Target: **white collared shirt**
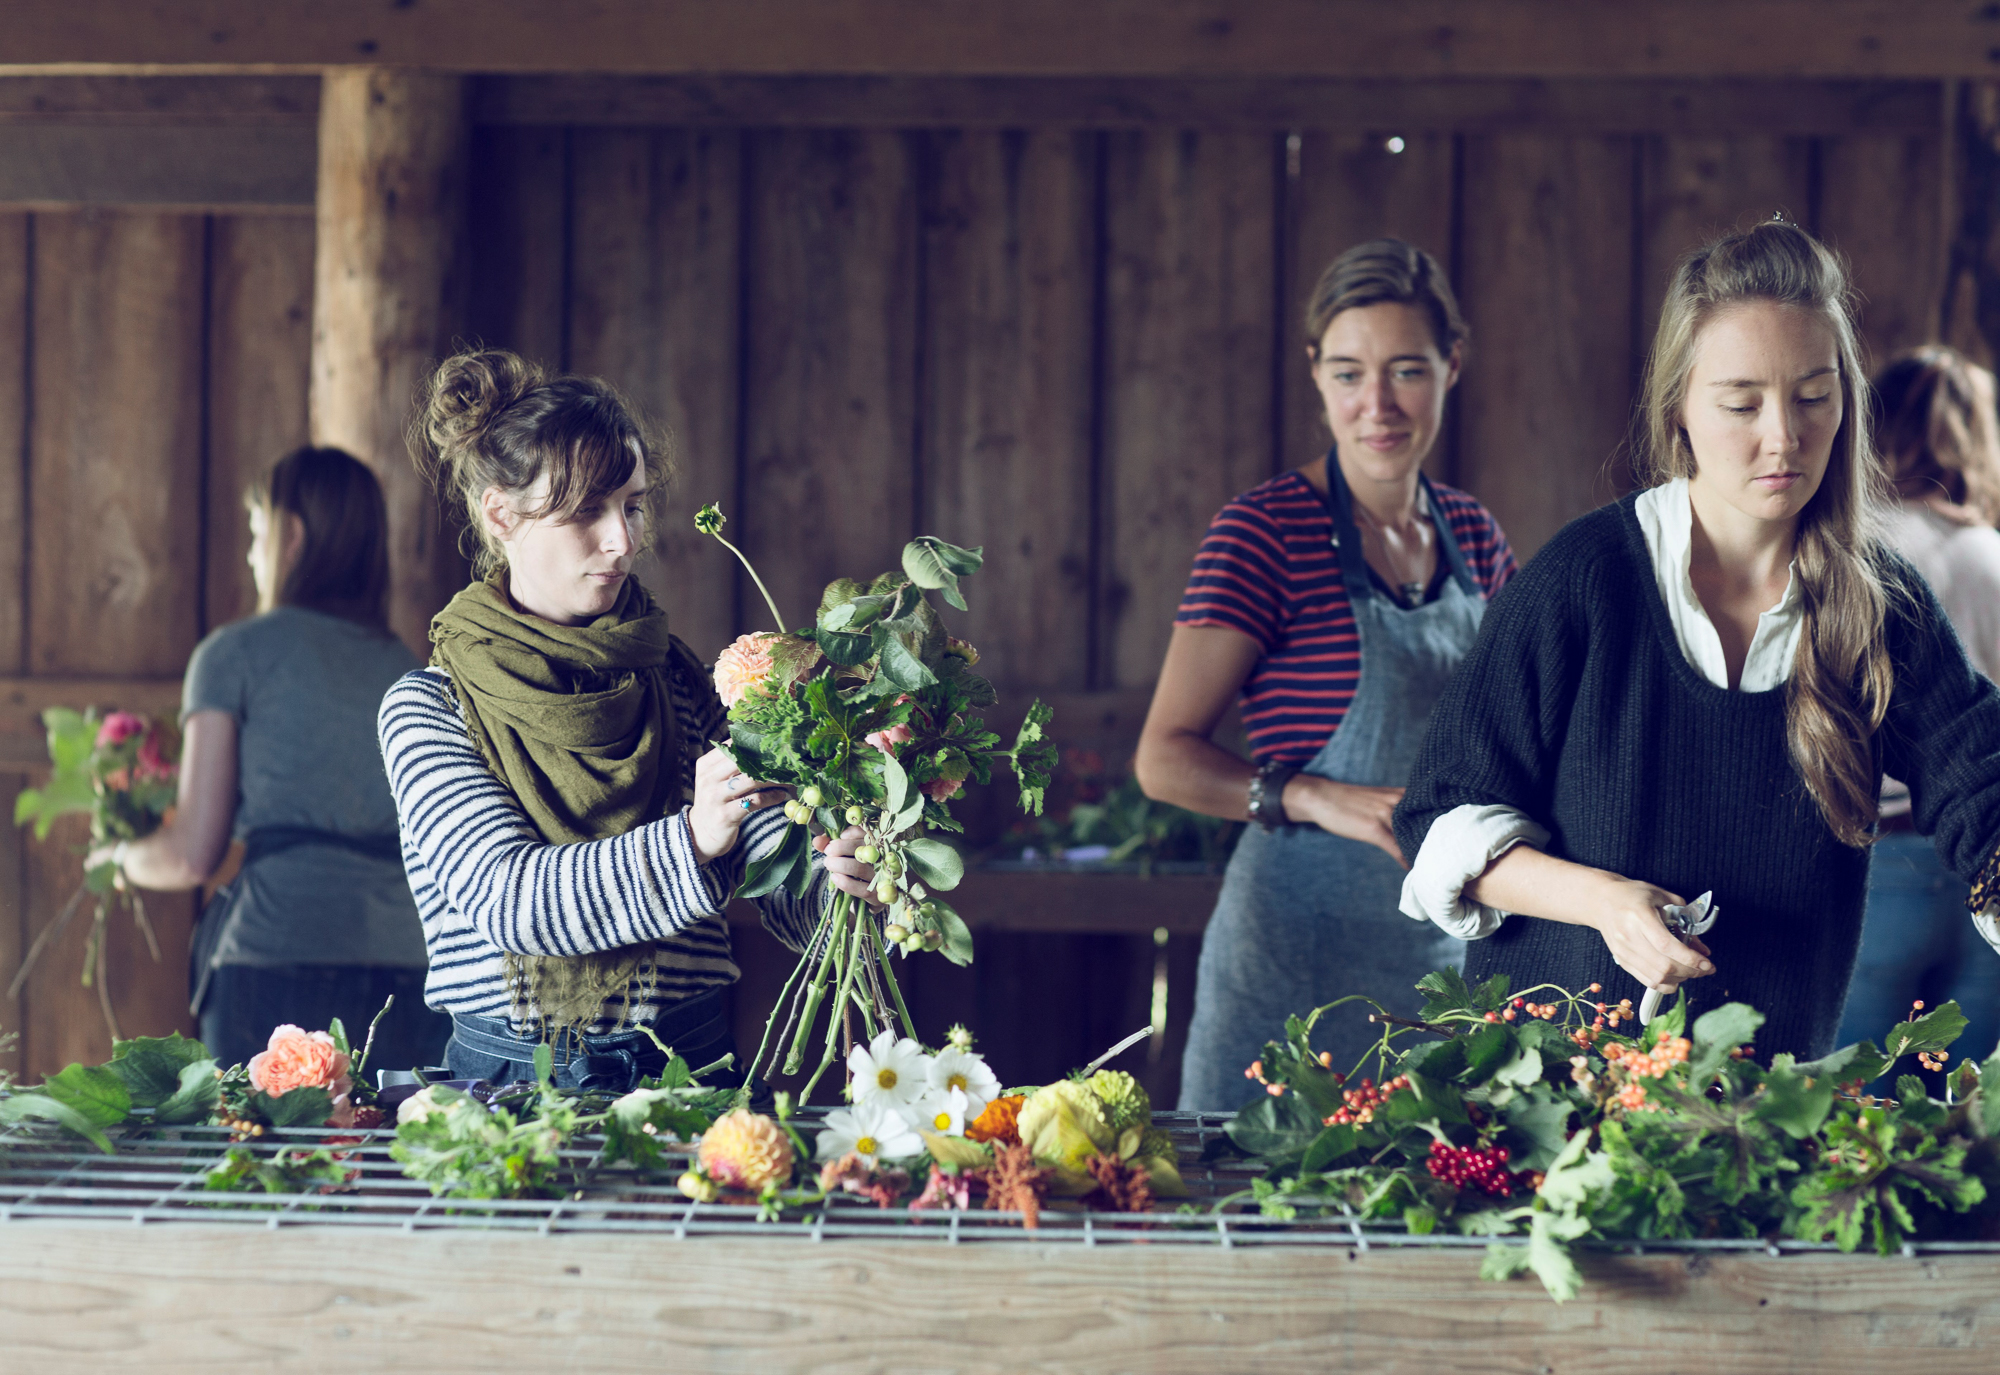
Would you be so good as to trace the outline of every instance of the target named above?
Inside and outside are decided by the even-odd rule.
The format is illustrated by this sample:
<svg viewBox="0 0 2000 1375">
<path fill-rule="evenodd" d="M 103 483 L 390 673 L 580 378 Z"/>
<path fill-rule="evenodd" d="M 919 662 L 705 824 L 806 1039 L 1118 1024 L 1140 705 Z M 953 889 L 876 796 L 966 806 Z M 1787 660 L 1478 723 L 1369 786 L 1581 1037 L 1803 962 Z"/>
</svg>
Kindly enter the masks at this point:
<svg viewBox="0 0 2000 1375">
<path fill-rule="evenodd" d="M 1517 843 L 1540 849 L 1550 833 L 1526 814 L 1504 806 L 1467 804 L 1446 813 L 1433 824 L 1404 882 L 1399 910 L 1415 920 L 1430 920 L 1452 935 L 1466 940 L 1482 938 L 1496 931 L 1508 913 L 1465 899 L 1462 889 Z M 1728 690 L 1727 666 L 1717 630 L 1695 592 L 1691 576 L 1693 512 L 1686 479 L 1676 479 L 1640 494 L 1634 512 L 1643 534 L 1658 586 L 1683 657 L 1710 684 Z M 1785 591 L 1776 605 L 1761 614 L 1736 691 L 1759 692 L 1782 686 L 1791 674 L 1804 619 L 1795 563 Z"/>
</svg>

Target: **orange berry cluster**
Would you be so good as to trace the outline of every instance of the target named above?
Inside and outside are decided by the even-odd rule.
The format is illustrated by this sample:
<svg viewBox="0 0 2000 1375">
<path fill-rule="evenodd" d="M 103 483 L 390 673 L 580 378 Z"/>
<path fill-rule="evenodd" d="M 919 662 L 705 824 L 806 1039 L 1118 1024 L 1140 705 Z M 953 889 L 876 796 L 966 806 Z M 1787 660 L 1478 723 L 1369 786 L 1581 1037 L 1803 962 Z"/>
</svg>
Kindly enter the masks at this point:
<svg viewBox="0 0 2000 1375">
<path fill-rule="evenodd" d="M 1942 1072 L 1950 1057 L 1948 1051 L 1941 1050 L 1936 1052 L 1918 1052 L 1917 1057 L 1921 1066 L 1926 1069 L 1936 1072 Z"/>
<path fill-rule="evenodd" d="M 1391 1094 L 1410 1085 L 1407 1077 L 1399 1075 L 1387 1081 L 1378 1087 L 1372 1079 L 1363 1079 L 1359 1089 L 1345 1090 L 1342 1095 L 1346 1105 L 1324 1120 L 1324 1125 L 1359 1125 L 1371 1122 L 1376 1108 L 1382 1106 Z"/>
<path fill-rule="evenodd" d="M 1688 1040 L 1662 1032 L 1653 1050 L 1649 1053 L 1637 1047 L 1626 1047 L 1617 1043 L 1607 1046 L 1603 1052 L 1605 1059 L 1635 1077 L 1658 1078 L 1674 1065 L 1685 1063 L 1692 1045 Z"/>
<path fill-rule="evenodd" d="M 1504 1197 L 1512 1193 L 1522 1177 L 1506 1170 L 1509 1154 L 1507 1147 L 1497 1146 L 1485 1150 L 1453 1147 L 1441 1139 L 1435 1139 L 1432 1144 L 1426 1164 L 1429 1171 L 1435 1178 L 1459 1188 L 1472 1187 L 1494 1197 Z"/>
</svg>

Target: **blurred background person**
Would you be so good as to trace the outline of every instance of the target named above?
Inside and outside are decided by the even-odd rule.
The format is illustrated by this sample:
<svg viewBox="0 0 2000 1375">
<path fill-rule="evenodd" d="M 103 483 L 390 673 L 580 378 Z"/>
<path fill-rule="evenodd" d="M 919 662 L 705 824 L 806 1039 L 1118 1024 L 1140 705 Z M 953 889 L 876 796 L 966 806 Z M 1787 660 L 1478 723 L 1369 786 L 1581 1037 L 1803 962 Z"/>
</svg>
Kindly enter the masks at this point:
<svg viewBox="0 0 2000 1375">
<path fill-rule="evenodd" d="M 190 659 L 183 690 L 183 755 L 177 807 L 159 831 L 90 857 L 115 859 L 126 882 L 161 891 L 199 888 L 222 865 L 233 835 L 246 845 L 241 870 L 208 902 L 197 928 L 190 964 L 191 1002 L 203 1042 L 222 1064 L 241 1063 L 265 1048 L 273 1027 L 286 1022 L 317 1030 L 339 1016 L 358 1050 L 371 1020 L 393 994 L 395 1004 L 378 1029 L 371 1065 L 397 1069 L 438 1064 L 450 1032 L 449 1019 L 424 1007 L 426 959 L 422 930 L 401 860 L 394 805 L 375 734 L 375 715 L 386 689 L 418 662 L 387 626 L 388 558 L 385 502 L 379 482 L 366 464 L 336 448 L 302 448 L 284 457 L 245 495 L 259 613 L 209 633 Z"/>
<path fill-rule="evenodd" d="M 1897 496 L 1886 517 L 1886 540 L 1928 580 L 1962 642 L 1972 666 L 1990 679 L 2000 675 L 2000 453 L 1994 375 L 1947 347 L 1926 345 L 1895 358 L 1875 379 L 1878 451 Z M 1879 840 L 1873 849 L 1863 939 L 1837 1043 L 1876 1040 L 1910 1013 L 1912 1001 L 1957 1000 L 1970 1023 L 1960 1043 L 1962 1053 L 1984 1060 L 2000 1037 L 2000 958 L 1964 919 L 1967 885 L 1945 867 L 1931 842 L 1912 829 L 1908 788 L 1891 779 L 1884 784 Z"/>
</svg>

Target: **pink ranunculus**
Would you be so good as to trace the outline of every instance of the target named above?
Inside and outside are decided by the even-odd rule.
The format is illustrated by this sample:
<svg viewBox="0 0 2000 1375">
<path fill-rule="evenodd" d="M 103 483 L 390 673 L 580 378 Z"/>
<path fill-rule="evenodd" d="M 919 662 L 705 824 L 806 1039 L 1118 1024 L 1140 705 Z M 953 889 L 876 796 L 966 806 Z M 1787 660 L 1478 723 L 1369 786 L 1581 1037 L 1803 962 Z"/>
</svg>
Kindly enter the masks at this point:
<svg viewBox="0 0 2000 1375">
<path fill-rule="evenodd" d="M 162 732 L 156 726 L 147 732 L 138 749 L 136 765 L 139 778 L 165 780 L 174 777 L 175 766 L 165 759 L 161 750 Z"/>
<path fill-rule="evenodd" d="M 124 711 L 113 711 L 107 715 L 101 724 L 95 743 L 97 748 L 106 748 L 120 744 L 126 739 L 145 730 L 147 723 L 143 717 Z"/>
<path fill-rule="evenodd" d="M 884 730 L 868 733 L 864 738 L 866 743 L 874 746 L 886 754 L 893 755 L 896 747 L 910 740 L 914 736 L 911 729 L 906 723 L 889 727 Z"/>
<path fill-rule="evenodd" d="M 716 690 L 725 708 L 734 706 L 745 693 L 761 687 L 773 669 L 771 645 L 776 637 L 768 633 L 750 633 L 740 637 L 722 651 L 714 666 L 714 682 Z"/>
<path fill-rule="evenodd" d="M 299 1087 L 324 1087 L 334 1099 L 336 1116 L 352 1087 L 349 1055 L 339 1050 L 328 1033 L 321 1031 L 307 1032 L 295 1025 L 285 1024 L 273 1030 L 267 1049 L 251 1058 L 246 1068 L 253 1087 L 275 1098 Z"/>
<path fill-rule="evenodd" d="M 922 785 L 922 789 L 933 801 L 940 802 L 948 801 L 963 791 L 963 779 L 940 778 Z"/>
</svg>

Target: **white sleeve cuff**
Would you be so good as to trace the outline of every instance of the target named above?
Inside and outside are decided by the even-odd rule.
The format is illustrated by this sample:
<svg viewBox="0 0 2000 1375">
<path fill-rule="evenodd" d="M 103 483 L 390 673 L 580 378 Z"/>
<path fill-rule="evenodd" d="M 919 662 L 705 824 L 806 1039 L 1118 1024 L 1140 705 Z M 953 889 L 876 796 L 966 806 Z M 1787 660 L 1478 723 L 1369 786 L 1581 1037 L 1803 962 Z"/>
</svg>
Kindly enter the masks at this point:
<svg viewBox="0 0 2000 1375">
<path fill-rule="evenodd" d="M 1985 910 L 1972 916 L 1972 921 L 1977 931 L 1997 953 L 2000 953 L 2000 911 L 1989 905 Z"/>
<path fill-rule="evenodd" d="M 1538 849 L 1548 844 L 1549 831 L 1519 811 L 1504 806 L 1467 804 L 1451 810 L 1433 823 L 1405 880 L 1399 910 L 1414 920 L 1429 920 L 1449 934 L 1465 941 L 1483 938 L 1497 930 L 1508 913 L 1464 899 L 1463 889 L 1513 846 L 1523 843 Z"/>
</svg>

